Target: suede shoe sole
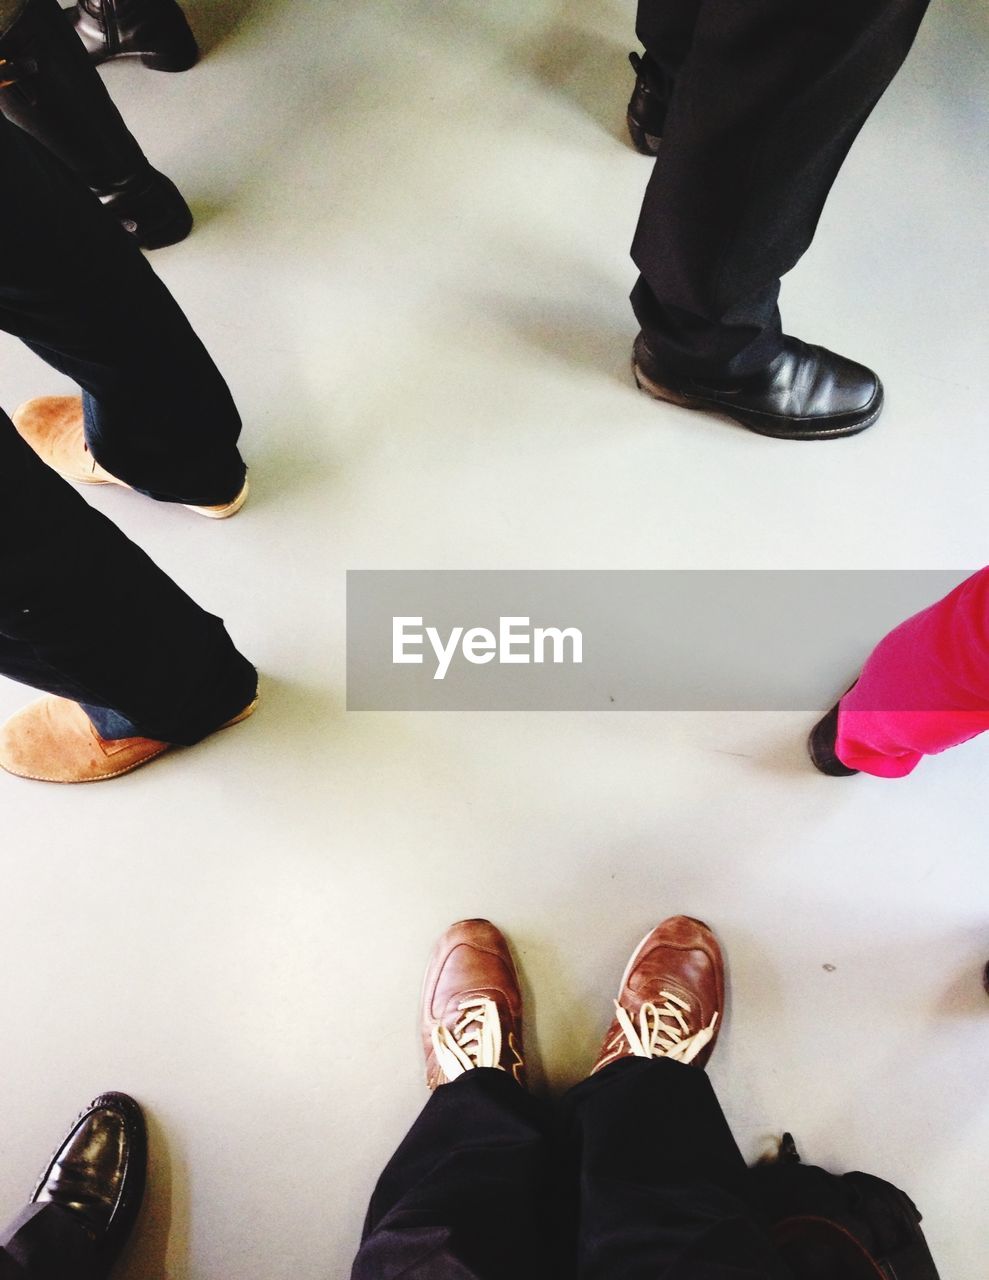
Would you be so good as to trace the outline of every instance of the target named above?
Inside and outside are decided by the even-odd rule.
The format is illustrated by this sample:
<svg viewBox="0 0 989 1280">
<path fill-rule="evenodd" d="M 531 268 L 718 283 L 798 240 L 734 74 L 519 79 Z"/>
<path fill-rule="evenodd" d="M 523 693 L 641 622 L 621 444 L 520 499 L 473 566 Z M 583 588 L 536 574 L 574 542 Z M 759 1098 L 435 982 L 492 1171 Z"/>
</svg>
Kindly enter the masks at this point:
<svg viewBox="0 0 989 1280">
<path fill-rule="evenodd" d="M 106 740 L 101 737 L 80 704 L 54 695 L 46 695 L 14 714 L 0 729 L 0 768 L 13 775 L 33 781 L 72 784 L 106 781 L 134 771 L 173 748 L 173 744 L 140 737 Z M 228 728 L 248 718 L 256 709 L 259 698 L 257 694 L 250 704 L 216 730 Z"/>
</svg>

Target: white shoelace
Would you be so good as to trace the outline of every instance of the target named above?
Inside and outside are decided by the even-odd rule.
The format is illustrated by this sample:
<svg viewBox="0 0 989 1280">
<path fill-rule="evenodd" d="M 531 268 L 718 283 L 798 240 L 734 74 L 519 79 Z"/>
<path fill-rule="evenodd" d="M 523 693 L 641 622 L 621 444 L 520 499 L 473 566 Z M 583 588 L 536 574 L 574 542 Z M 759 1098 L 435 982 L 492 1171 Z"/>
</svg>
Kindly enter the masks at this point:
<svg viewBox="0 0 989 1280">
<path fill-rule="evenodd" d="M 661 990 L 660 996 L 665 1002 L 662 1006 L 649 1001 L 642 1005 L 639 1014 L 639 1027 L 637 1031 L 630 1016 L 616 999 L 615 1004 L 617 1021 L 632 1054 L 643 1058 L 666 1057 L 684 1063 L 690 1063 L 712 1039 L 719 1014 L 715 1012 L 709 1025 L 691 1035 L 689 1026 L 684 1015 L 691 1012 L 690 1004 L 670 993 Z M 616 1037 L 613 1046 L 617 1044 L 621 1037 Z"/>
<path fill-rule="evenodd" d="M 458 1007 L 462 1014 L 451 1030 L 441 1024 L 434 1027 L 432 1033 L 432 1043 L 438 1064 L 449 1081 L 474 1068 L 489 1067 L 501 1069 L 502 1035 L 500 1016 L 495 1002 L 487 997 L 471 997 L 460 1002 Z"/>
</svg>

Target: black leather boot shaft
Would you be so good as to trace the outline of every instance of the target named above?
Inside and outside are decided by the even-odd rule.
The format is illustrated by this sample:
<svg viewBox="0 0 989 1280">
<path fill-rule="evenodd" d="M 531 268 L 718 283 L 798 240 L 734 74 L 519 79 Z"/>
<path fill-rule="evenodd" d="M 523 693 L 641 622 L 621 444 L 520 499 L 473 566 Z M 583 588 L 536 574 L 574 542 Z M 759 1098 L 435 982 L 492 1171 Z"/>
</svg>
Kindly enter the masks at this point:
<svg viewBox="0 0 989 1280">
<path fill-rule="evenodd" d="M 0 112 L 52 151 L 98 195 L 125 227 L 146 248 L 156 247 L 183 239 L 192 226 L 192 217 L 184 200 L 169 180 L 153 169 L 124 122 L 56 0 L 29 0 L 27 7 L 0 40 L 0 57 L 9 61 L 8 73 L 1 78 L 15 81 L 0 89 Z"/>
<path fill-rule="evenodd" d="M 144 65 L 160 71 L 177 72 L 191 68 L 199 59 L 198 46 L 183 12 L 175 0 L 78 0 L 73 19 L 77 33 L 95 63 L 126 56 L 139 56 Z"/>
</svg>

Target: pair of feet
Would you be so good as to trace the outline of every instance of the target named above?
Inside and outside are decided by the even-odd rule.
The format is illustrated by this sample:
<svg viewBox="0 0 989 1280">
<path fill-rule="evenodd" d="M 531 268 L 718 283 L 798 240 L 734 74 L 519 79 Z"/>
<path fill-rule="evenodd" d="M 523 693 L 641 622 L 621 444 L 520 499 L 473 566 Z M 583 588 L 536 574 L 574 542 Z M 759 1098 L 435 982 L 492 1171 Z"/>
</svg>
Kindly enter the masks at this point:
<svg viewBox="0 0 989 1280">
<path fill-rule="evenodd" d="M 489 920 L 473 919 L 454 924 L 440 937 L 430 957 L 423 988 L 421 1026 L 427 1083 L 432 1090 L 478 1068 L 494 1068 L 510 1074 L 523 1088 L 527 1084 L 523 1034 L 523 1003 L 518 973 L 505 937 Z M 652 929 L 633 952 L 621 980 L 613 1018 L 590 1075 L 625 1057 L 668 1058 L 702 1068 L 711 1055 L 720 1029 L 724 1004 L 724 963 L 719 944 L 708 926 L 692 918 L 676 915 Z"/>
<path fill-rule="evenodd" d="M 785 335 L 779 354 L 766 369 L 745 378 L 714 378 L 685 376 L 663 367 L 644 333 L 640 333 L 633 348 L 632 367 L 637 386 L 655 398 L 684 407 L 720 414 L 757 433 L 782 439 L 811 440 L 837 438 L 857 434 L 877 422 L 883 407 L 884 393 L 879 377 L 869 368 L 828 350 Z M 670 89 L 663 73 L 647 56 L 629 55 L 637 77 L 626 115 L 632 145 L 643 154 L 655 156 L 659 153 Z"/>
<path fill-rule="evenodd" d="M 145 737 L 103 739 L 78 702 L 48 694 L 18 712 L 0 727 L 0 766 L 9 773 L 34 780 L 67 783 L 102 781 L 128 773 L 167 752 L 172 744 Z M 16 410 L 11 420 L 21 436 L 43 462 L 72 483 L 129 486 L 102 468 L 89 450 L 85 438 L 82 400 L 78 397 L 62 396 L 33 399 Z M 213 520 L 225 519 L 237 513 L 247 500 L 249 488 L 246 478 L 240 491 L 226 502 L 208 506 L 187 504 L 188 509 Z M 256 695 L 252 702 L 219 728 L 226 728 L 247 718 L 258 704 Z"/>
<path fill-rule="evenodd" d="M 522 1086 L 526 1085 L 522 998 L 517 971 L 504 935 L 487 920 L 465 920 L 447 930 L 433 949 L 424 983 L 422 1031 L 428 1084 L 433 1089 L 480 1067 L 506 1071 Z M 614 1017 L 591 1071 L 596 1072 L 625 1057 L 668 1058 L 701 1068 L 708 1061 L 720 1029 L 724 998 L 724 965 L 718 941 L 704 923 L 679 915 L 663 922 L 649 933 L 632 954 L 620 984 Z M 79 1226 L 92 1251 L 91 1275 L 105 1275 L 119 1255 L 136 1221 L 145 1188 L 147 1159 L 146 1125 L 139 1104 L 123 1093 L 103 1093 L 76 1118 L 38 1180 L 30 1203 L 56 1206 Z"/>
</svg>

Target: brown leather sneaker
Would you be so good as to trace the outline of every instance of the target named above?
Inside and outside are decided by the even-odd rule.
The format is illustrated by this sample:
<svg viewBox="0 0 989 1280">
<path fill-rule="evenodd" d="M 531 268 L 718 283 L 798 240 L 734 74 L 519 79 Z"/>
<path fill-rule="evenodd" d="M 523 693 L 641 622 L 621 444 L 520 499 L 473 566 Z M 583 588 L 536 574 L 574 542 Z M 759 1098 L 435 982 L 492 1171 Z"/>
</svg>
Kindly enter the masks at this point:
<svg viewBox="0 0 989 1280">
<path fill-rule="evenodd" d="M 112 475 L 95 460 L 85 440 L 83 402 L 78 396 L 48 396 L 32 399 L 15 410 L 11 420 L 22 438 L 43 462 L 65 479 L 77 484 L 114 485 L 127 489 L 132 486 Z M 227 503 L 204 506 L 182 503 L 187 509 L 212 519 L 225 519 L 239 511 L 249 496 L 249 486 L 246 477 L 240 492 Z"/>
<path fill-rule="evenodd" d="M 140 737 L 105 740 L 100 736 L 82 707 L 76 702 L 53 695 L 46 695 L 13 715 L 0 729 L 0 767 L 14 775 L 33 780 L 62 783 L 94 782 L 121 776 L 147 763 L 170 749 L 172 744 Z M 252 703 L 220 728 L 229 727 L 251 716 L 257 705 L 257 695 Z"/>
<path fill-rule="evenodd" d="M 623 975 L 615 1005 L 616 1013 L 591 1074 L 623 1057 L 668 1058 L 703 1068 L 714 1048 L 724 1004 L 724 963 L 718 942 L 706 925 L 692 918 L 676 915 L 652 929 L 633 954 Z"/>
<path fill-rule="evenodd" d="M 474 919 L 455 923 L 441 937 L 432 951 L 425 976 L 422 999 L 422 1035 L 428 1087 L 432 1090 L 472 1069 L 487 1066 L 508 1072 L 520 1085 L 526 1085 L 522 1035 L 522 999 L 517 971 L 504 935 L 488 920 Z"/>
</svg>

